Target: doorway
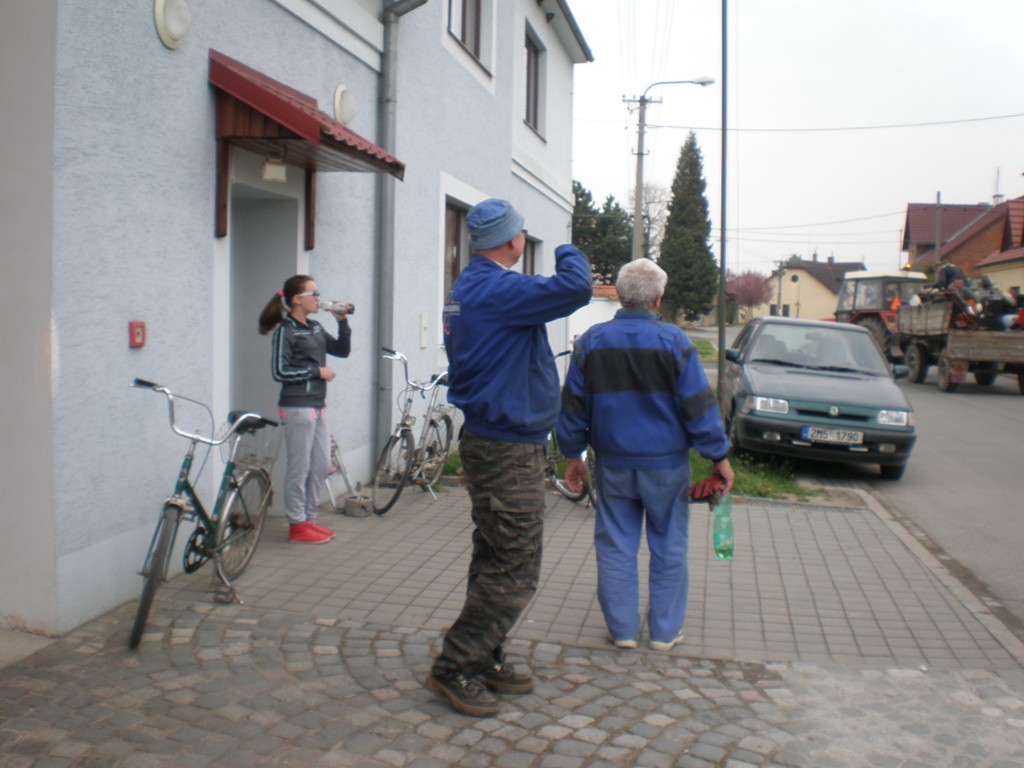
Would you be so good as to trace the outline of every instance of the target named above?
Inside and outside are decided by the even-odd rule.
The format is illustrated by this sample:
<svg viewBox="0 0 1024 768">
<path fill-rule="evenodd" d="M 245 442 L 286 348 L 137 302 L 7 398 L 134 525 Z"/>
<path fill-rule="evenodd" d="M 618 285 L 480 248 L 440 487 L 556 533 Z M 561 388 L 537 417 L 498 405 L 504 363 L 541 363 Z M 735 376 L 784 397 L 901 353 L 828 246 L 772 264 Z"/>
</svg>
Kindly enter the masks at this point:
<svg viewBox="0 0 1024 768">
<path fill-rule="evenodd" d="M 299 201 L 236 183 L 232 188 L 230 229 L 231 235 L 230 271 L 230 382 L 229 403 L 231 409 L 250 410 L 276 420 L 279 385 L 273 381 L 270 369 L 271 337 L 258 334 L 258 317 L 267 301 L 280 289 L 286 279 L 296 272 L 300 210 Z M 284 455 L 283 446 L 273 473 L 273 486 L 277 489 L 284 488 Z M 283 514 L 283 493 L 274 493 L 271 512 Z"/>
</svg>

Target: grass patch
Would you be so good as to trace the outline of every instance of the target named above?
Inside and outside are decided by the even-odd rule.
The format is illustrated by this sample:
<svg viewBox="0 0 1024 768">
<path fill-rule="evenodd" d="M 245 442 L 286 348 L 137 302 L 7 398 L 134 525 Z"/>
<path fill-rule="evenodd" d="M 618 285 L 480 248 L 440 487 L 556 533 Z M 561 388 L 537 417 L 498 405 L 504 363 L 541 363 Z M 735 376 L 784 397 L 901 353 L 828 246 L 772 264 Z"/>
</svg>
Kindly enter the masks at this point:
<svg viewBox="0 0 1024 768">
<path fill-rule="evenodd" d="M 442 474 L 444 477 L 449 475 L 453 476 L 457 475 L 461 469 L 461 460 L 457 450 L 453 448 L 449 453 Z"/>
<path fill-rule="evenodd" d="M 717 361 L 717 347 L 711 342 L 705 339 L 697 339 L 693 341 L 695 347 L 702 362 L 713 362 Z"/>
<path fill-rule="evenodd" d="M 806 501 L 825 492 L 818 489 L 811 489 L 798 485 L 790 465 L 786 461 L 756 460 L 745 454 L 730 457 L 730 463 L 735 473 L 734 495 L 740 496 L 773 499 L 794 499 L 798 501 Z M 691 451 L 691 476 L 695 482 L 711 475 L 711 462 L 699 456 L 696 451 Z M 458 452 L 453 450 L 449 455 L 444 468 L 444 475 L 456 476 L 462 468 Z"/>
<path fill-rule="evenodd" d="M 823 492 L 798 485 L 790 465 L 786 461 L 756 460 L 746 454 L 730 455 L 730 463 L 735 475 L 733 495 L 774 499 L 789 498 L 805 501 Z M 706 478 L 711 475 L 711 462 L 699 456 L 696 451 L 691 451 L 691 475 L 694 481 Z"/>
</svg>

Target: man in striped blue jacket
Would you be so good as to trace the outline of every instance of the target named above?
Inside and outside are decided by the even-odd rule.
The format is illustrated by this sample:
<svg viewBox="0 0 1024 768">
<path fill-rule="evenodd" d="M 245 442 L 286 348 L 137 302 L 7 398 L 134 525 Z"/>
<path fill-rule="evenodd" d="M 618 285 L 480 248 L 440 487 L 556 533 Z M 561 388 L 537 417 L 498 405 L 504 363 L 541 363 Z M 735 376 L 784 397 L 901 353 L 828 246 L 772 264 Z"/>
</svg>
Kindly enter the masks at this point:
<svg viewBox="0 0 1024 768">
<path fill-rule="evenodd" d="M 650 558 L 649 601 L 647 616 L 649 647 L 665 652 L 682 642 L 688 586 L 688 491 L 690 479 L 689 452 L 691 446 L 713 463 L 713 470 L 724 482 L 724 492 L 731 490 L 734 476 L 727 457 L 730 447 L 715 399 L 694 346 L 679 327 L 660 321 L 657 313 L 668 275 L 655 262 L 644 259 L 627 263 L 620 271 L 616 285 L 622 307 L 613 320 L 593 326 L 577 340 L 562 394 L 562 408 L 557 427 L 559 443 L 566 456 L 580 456 L 589 443 L 596 453 L 596 491 L 595 546 L 598 568 L 598 597 L 612 641 L 619 648 L 636 648 L 640 632 L 637 556 L 645 521 Z M 578 488 L 587 471 L 580 457 L 568 461 L 565 476 L 570 485 Z"/>
</svg>

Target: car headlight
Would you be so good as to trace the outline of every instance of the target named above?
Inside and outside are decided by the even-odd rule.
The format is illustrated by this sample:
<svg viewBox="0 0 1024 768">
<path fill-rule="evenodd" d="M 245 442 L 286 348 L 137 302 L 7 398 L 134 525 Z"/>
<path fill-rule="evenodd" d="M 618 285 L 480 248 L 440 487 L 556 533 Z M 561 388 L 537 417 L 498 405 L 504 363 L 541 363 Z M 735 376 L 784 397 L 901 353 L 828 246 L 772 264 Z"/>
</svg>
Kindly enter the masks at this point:
<svg viewBox="0 0 1024 768">
<path fill-rule="evenodd" d="M 891 426 L 900 426 L 905 427 L 914 425 L 913 413 L 909 411 L 897 410 L 881 410 L 878 415 L 878 423 L 882 425 Z"/>
<path fill-rule="evenodd" d="M 777 414 L 788 414 L 789 410 L 789 404 L 787 400 L 782 399 L 751 395 L 747 397 L 743 411 L 749 413 L 753 411 Z"/>
</svg>

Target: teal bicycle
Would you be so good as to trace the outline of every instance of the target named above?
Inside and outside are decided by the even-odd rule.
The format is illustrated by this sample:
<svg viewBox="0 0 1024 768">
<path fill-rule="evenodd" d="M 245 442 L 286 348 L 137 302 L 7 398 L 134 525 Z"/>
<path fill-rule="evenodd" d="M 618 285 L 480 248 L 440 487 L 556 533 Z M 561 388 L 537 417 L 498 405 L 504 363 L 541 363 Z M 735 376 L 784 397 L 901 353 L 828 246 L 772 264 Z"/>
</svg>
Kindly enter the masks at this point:
<svg viewBox="0 0 1024 768">
<path fill-rule="evenodd" d="M 152 390 L 166 396 L 171 430 L 189 442 L 172 495 L 165 501 L 141 571 L 144 583 L 128 645 L 134 650 L 140 642 L 157 589 L 167 577 L 173 544 L 182 521 L 197 523 L 182 554 L 185 573 L 193 573 L 211 559 L 216 563 L 216 574 L 223 587 L 215 595 L 222 602 L 241 601 L 231 584 L 251 561 L 262 532 L 272 491 L 270 473 L 280 442 L 278 423 L 254 413 L 234 411 L 228 415 L 228 423 L 218 436 L 206 436 L 179 428 L 174 403 L 179 400 L 195 405 L 207 413 L 212 426 L 213 416 L 209 407 L 198 401 L 172 393 L 167 387 L 136 378 L 130 386 Z M 221 447 L 225 465 L 214 507 L 209 513 L 200 500 L 194 485 L 202 471 L 202 465 L 193 481 L 190 477 L 198 444 Z"/>
</svg>

